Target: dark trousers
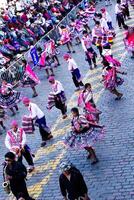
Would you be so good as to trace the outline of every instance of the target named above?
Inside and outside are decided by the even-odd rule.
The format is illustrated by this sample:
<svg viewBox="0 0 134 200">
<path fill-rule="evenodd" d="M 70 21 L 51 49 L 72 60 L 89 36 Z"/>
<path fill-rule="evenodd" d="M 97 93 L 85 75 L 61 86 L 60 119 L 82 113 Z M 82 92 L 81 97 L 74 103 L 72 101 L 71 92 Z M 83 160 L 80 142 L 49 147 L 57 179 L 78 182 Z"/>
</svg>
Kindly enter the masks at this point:
<svg viewBox="0 0 134 200">
<path fill-rule="evenodd" d="M 37 119 L 36 122 L 38 124 L 40 133 L 42 140 L 43 141 L 47 140 L 49 133 L 50 135 L 50 130 L 48 126 L 47 128 L 45 116 L 40 119 Z"/>
<path fill-rule="evenodd" d="M 128 5 L 126 3 L 124 11 L 124 17 L 125 19 L 127 15 L 128 18 L 130 16 L 129 9 Z"/>
<path fill-rule="evenodd" d="M 25 158 L 28 164 L 29 165 L 33 166 L 34 165 L 32 156 L 28 148 L 27 149 L 27 145 L 24 146 L 24 151 L 21 151 L 21 155 L 18 160 L 20 162 L 22 162 L 23 156 Z"/>
<path fill-rule="evenodd" d="M 81 86 L 85 86 L 84 85 L 81 80 L 80 82 L 79 82 L 76 77 L 76 76 L 72 74 L 72 77 L 74 84 L 77 88 Z"/>
<path fill-rule="evenodd" d="M 118 15 L 117 13 L 117 19 L 118 25 L 119 27 L 123 26 L 124 28 L 125 22 L 124 24 L 124 19 L 123 14 L 119 13 Z"/>
<path fill-rule="evenodd" d="M 96 64 L 96 57 L 95 53 L 94 53 L 92 58 L 91 59 L 88 53 L 88 52 L 86 52 L 87 62 L 88 60 L 89 66 L 92 66 L 92 61 L 95 66 Z"/>
<path fill-rule="evenodd" d="M 23 196 L 25 200 L 32 200 L 32 199 L 29 195 L 27 190 L 27 186 L 26 185 L 25 180 L 20 180 L 16 183 L 18 184 L 15 184 L 11 182 L 10 183 L 11 190 L 14 195 L 17 199 L 18 200 L 20 197 L 22 193 L 22 197 Z"/>
<path fill-rule="evenodd" d="M 102 52 L 103 50 L 102 46 L 97 46 L 98 49 L 101 56 L 102 56 Z"/>
<path fill-rule="evenodd" d="M 112 22 L 107 22 L 107 24 L 110 30 L 112 30 L 113 29 Z"/>
<path fill-rule="evenodd" d="M 55 105 L 57 109 L 61 110 L 62 115 L 65 115 L 67 111 L 65 103 L 62 102 L 60 98 L 56 98 L 55 101 Z"/>
</svg>

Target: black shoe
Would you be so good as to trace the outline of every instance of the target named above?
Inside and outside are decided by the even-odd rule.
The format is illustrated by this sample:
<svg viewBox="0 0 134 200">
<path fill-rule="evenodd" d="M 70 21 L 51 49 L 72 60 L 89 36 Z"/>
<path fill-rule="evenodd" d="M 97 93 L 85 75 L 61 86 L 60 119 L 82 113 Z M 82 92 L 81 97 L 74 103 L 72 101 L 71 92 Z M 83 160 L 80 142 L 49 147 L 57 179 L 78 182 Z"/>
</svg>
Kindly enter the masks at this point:
<svg viewBox="0 0 134 200">
<path fill-rule="evenodd" d="M 94 65 L 94 68 L 97 68 L 97 65 Z"/>
<path fill-rule="evenodd" d="M 94 165 L 98 163 L 99 161 L 97 157 L 94 161 L 92 161 L 91 165 Z"/>
<path fill-rule="evenodd" d="M 47 144 L 46 143 L 44 140 L 41 144 L 41 147 L 43 147 Z"/>
<path fill-rule="evenodd" d="M 46 139 L 47 140 L 49 140 L 53 138 L 53 135 L 51 134 L 50 133 Z"/>
<path fill-rule="evenodd" d="M 120 100 L 122 98 L 123 94 L 120 94 L 119 96 L 114 99 L 116 100 Z"/>
<path fill-rule="evenodd" d="M 67 118 L 67 114 L 65 114 L 62 116 L 62 120 L 63 119 Z"/>
<path fill-rule="evenodd" d="M 3 129 L 6 130 L 6 128 L 7 127 L 3 126 Z"/>
<path fill-rule="evenodd" d="M 87 159 L 91 159 L 91 155 L 90 153 L 87 157 Z"/>
<path fill-rule="evenodd" d="M 34 169 L 34 165 L 32 168 L 31 166 L 28 170 L 29 173 L 33 172 L 35 168 Z"/>
<path fill-rule="evenodd" d="M 32 97 L 33 98 L 37 97 L 39 95 L 37 94 L 33 94 Z"/>
</svg>

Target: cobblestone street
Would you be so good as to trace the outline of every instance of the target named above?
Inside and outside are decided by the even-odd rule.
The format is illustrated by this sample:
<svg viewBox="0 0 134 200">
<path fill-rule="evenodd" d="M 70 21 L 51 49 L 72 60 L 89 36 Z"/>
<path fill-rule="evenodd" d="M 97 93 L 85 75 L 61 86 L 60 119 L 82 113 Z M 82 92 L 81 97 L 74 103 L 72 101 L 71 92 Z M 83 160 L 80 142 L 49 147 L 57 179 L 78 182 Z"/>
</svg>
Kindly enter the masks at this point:
<svg viewBox="0 0 134 200">
<path fill-rule="evenodd" d="M 61 161 L 68 160 L 78 167 L 82 173 L 86 181 L 88 187 L 91 200 L 134 200 L 134 149 L 134 61 L 126 51 L 123 42 L 123 30 L 116 28 L 116 23 L 114 11 L 115 1 L 113 0 L 113 5 L 108 7 L 107 8 L 113 19 L 114 26 L 116 31 L 116 36 L 112 50 L 114 56 L 122 62 L 122 66 L 121 69 L 128 73 L 124 78 L 125 82 L 119 89 L 124 95 L 120 101 L 115 101 L 114 96 L 108 91 L 104 90 L 103 84 L 100 82 L 102 78 L 102 68 L 101 59 L 99 56 L 97 63 L 97 68 L 93 70 L 89 70 L 88 64 L 85 60 L 84 52 L 81 46 L 74 46 L 76 53 L 72 54 L 79 66 L 82 74 L 84 83 L 88 82 L 92 83 L 92 87 L 95 101 L 98 107 L 102 111 L 101 118 L 101 124 L 106 126 L 106 134 L 104 139 L 96 145 L 96 152 L 100 162 L 92 167 L 90 161 L 86 159 L 86 152 L 82 150 L 76 151 L 66 149 L 62 142 L 62 138 L 70 128 L 70 123 L 71 119 L 70 110 L 73 106 L 76 106 L 76 101 L 79 93 L 74 92 L 75 88 L 72 81 L 70 73 L 68 72 L 67 65 L 63 60 L 63 56 L 66 51 L 66 47 L 60 47 L 60 53 L 59 58 L 61 65 L 55 71 L 57 81 L 58 79 L 63 84 L 68 101 L 68 117 L 63 121 L 59 111 L 58 112 L 55 108 L 50 111 L 46 109 L 48 95 L 50 91 L 50 87 L 47 79 L 46 79 L 44 70 L 35 69 L 41 81 L 37 88 L 39 96 L 31 100 L 38 104 L 45 114 L 48 125 L 50 125 L 54 138 L 43 148 L 40 147 L 41 139 L 37 128 L 35 134 L 27 136 L 28 143 L 35 155 L 35 168 L 34 172 L 28 175 L 27 185 L 31 196 L 38 200 L 61 200 L 63 199 L 60 192 L 58 179 L 60 172 L 59 165 Z M 0 158 L 1 164 L 4 160 L 4 154 L 8 151 L 4 145 L 5 133 L 0 135 L 1 144 Z M 15 117 L 21 125 L 21 118 L 27 111 L 21 102 L 19 105 L 20 110 Z M 0 187 L 0 200 L 13 200 L 13 197 L 7 197 L 2 187 Z M 130 6 L 131 19 L 127 20 L 125 24 L 134 26 L 134 10 Z M 23 96 L 27 96 L 31 98 L 33 92 L 29 89 L 22 89 Z M 2 165 L 0 165 L 0 185 L 3 181 L 2 174 Z M 105 5 L 103 1 L 98 5 L 98 9 Z M 8 118 L 6 124 L 10 124 L 12 118 Z M 22 88 L 18 88 L 19 91 Z"/>
</svg>

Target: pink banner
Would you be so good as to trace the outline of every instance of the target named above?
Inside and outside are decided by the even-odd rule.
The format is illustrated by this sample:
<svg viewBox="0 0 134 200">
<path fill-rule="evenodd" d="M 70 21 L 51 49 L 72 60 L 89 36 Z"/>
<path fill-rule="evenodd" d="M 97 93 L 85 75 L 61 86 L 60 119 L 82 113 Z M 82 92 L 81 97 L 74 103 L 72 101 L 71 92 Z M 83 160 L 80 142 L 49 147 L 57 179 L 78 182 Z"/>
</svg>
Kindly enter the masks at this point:
<svg viewBox="0 0 134 200">
<path fill-rule="evenodd" d="M 40 84 L 40 81 L 36 74 L 35 73 L 31 68 L 30 65 L 27 64 L 26 67 L 26 72 L 29 77 L 30 78 L 38 84 L 39 82 Z"/>
</svg>

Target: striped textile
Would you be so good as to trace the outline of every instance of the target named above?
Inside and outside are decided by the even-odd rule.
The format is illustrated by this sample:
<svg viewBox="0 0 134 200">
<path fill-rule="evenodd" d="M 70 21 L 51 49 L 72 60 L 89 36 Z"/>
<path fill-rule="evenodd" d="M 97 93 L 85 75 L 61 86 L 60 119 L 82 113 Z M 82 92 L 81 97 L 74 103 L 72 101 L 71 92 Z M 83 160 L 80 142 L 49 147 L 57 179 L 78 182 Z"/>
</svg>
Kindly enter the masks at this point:
<svg viewBox="0 0 134 200">
<path fill-rule="evenodd" d="M 103 46 L 108 43 L 111 44 L 113 43 L 113 35 L 108 35 L 110 36 L 95 37 L 94 36 L 92 41 L 94 45 L 95 44 L 97 46 Z"/>
<path fill-rule="evenodd" d="M 33 124 L 32 119 L 28 116 L 24 115 L 22 119 L 22 127 L 23 129 L 26 134 L 33 134 L 34 133 L 33 130 L 34 132 L 33 128 Z"/>
<path fill-rule="evenodd" d="M 66 97 L 64 91 L 62 91 L 62 92 L 56 95 L 53 94 L 53 92 L 50 92 L 48 96 L 47 109 L 50 109 L 48 110 L 53 109 L 51 108 L 55 106 L 55 99 L 56 97 L 60 98 L 61 102 L 64 104 L 66 101 Z"/>
</svg>

